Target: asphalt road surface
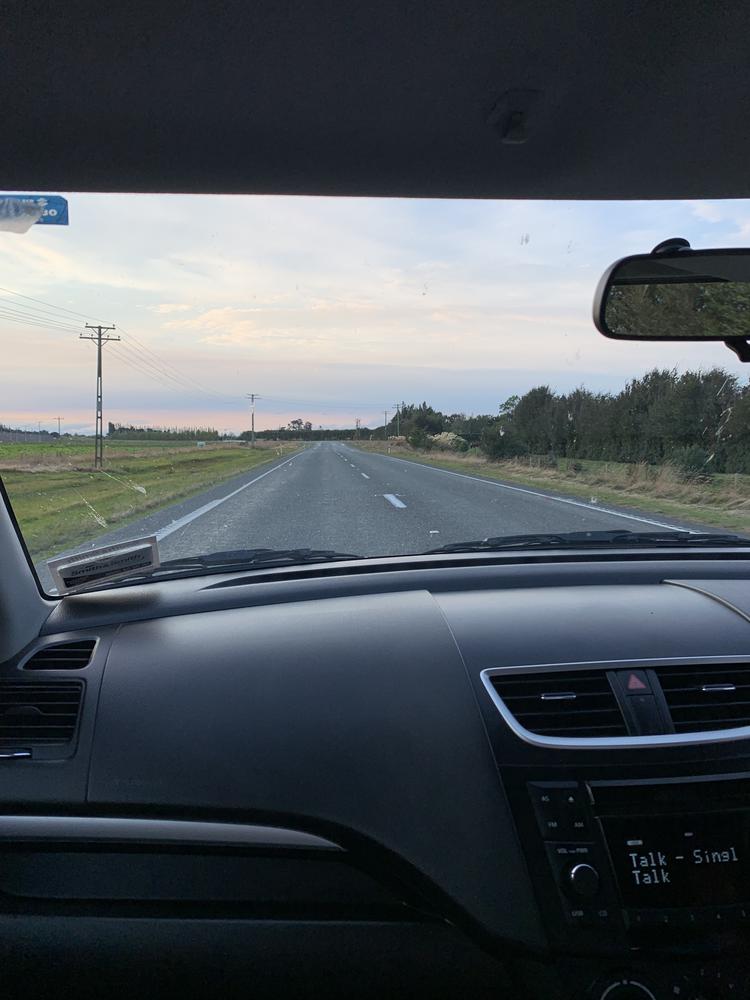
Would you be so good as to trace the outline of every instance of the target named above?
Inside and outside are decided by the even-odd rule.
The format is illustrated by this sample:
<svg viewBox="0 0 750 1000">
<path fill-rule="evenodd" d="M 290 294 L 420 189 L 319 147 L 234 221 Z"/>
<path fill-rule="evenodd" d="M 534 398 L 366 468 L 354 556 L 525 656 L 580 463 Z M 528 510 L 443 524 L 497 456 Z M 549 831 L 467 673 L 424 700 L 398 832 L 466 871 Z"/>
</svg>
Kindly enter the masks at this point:
<svg viewBox="0 0 750 1000">
<path fill-rule="evenodd" d="M 162 560 L 230 549 L 262 547 L 275 548 L 303 547 L 329 549 L 365 556 L 415 553 L 449 543 L 496 535 L 570 531 L 624 529 L 645 531 L 655 528 L 697 528 L 656 515 L 578 500 L 545 491 L 449 472 L 384 455 L 364 452 L 340 442 L 315 443 L 292 457 L 282 458 L 223 483 L 206 492 L 95 539 L 88 547 L 107 544 L 156 533 Z"/>
</svg>

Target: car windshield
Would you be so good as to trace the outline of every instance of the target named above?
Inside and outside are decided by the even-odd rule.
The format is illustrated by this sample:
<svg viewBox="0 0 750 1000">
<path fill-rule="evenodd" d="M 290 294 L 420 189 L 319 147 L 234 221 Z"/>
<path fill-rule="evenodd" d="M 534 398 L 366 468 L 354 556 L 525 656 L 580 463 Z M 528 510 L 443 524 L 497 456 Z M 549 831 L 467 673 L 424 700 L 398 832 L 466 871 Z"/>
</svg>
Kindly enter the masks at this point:
<svg viewBox="0 0 750 1000">
<path fill-rule="evenodd" d="M 722 343 L 637 343 L 606 340 L 592 326 L 591 305 L 599 275 L 619 256 L 647 252 L 666 237 L 685 236 L 695 248 L 742 246 L 750 226 L 750 202 L 529 202 L 47 193 L 46 199 L 0 195 L 0 332 L 4 357 L 0 411 L 0 475 L 27 550 L 45 591 L 55 592 L 46 561 L 152 535 L 163 564 L 178 559 L 188 571 L 200 572 L 212 563 L 257 564 L 280 552 L 286 564 L 326 558 L 405 555 L 511 536 L 549 538 L 591 532 L 625 544 L 627 532 L 744 533 L 750 528 L 750 394 L 744 368 Z"/>
</svg>

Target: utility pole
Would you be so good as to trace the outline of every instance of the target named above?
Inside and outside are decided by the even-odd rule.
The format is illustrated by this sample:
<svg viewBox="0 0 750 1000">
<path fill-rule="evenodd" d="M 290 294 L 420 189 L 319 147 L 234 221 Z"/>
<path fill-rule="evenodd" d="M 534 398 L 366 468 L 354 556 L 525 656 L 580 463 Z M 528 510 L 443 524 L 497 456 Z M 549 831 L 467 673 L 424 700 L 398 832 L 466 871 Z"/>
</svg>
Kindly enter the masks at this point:
<svg viewBox="0 0 750 1000">
<path fill-rule="evenodd" d="M 387 440 L 387 431 L 388 415 L 388 411 L 384 409 L 384 440 Z"/>
<path fill-rule="evenodd" d="M 58 423 L 58 436 L 61 436 L 61 422 L 63 418 L 59 416 L 53 419 L 56 419 Z"/>
<path fill-rule="evenodd" d="M 360 433 L 360 427 L 361 421 L 359 417 L 358 417 L 356 418 L 355 419 L 355 435 L 356 439 L 359 439 Z"/>
<path fill-rule="evenodd" d="M 255 434 L 255 403 L 256 399 L 260 399 L 261 397 L 254 393 L 246 394 L 246 398 L 250 399 L 251 403 L 251 445 L 254 449 L 256 443 Z"/>
<path fill-rule="evenodd" d="M 400 436 L 400 403 L 394 404 L 396 411 L 396 437 Z"/>
<path fill-rule="evenodd" d="M 95 437 L 95 459 L 94 464 L 95 468 L 101 468 L 103 463 L 103 427 L 102 404 L 102 345 L 112 341 L 120 341 L 120 336 L 109 337 L 105 335 L 116 328 L 114 326 L 106 327 L 86 324 L 86 329 L 93 330 L 92 334 L 80 334 L 80 339 L 89 340 L 95 343 L 97 347 L 97 391 Z"/>
</svg>

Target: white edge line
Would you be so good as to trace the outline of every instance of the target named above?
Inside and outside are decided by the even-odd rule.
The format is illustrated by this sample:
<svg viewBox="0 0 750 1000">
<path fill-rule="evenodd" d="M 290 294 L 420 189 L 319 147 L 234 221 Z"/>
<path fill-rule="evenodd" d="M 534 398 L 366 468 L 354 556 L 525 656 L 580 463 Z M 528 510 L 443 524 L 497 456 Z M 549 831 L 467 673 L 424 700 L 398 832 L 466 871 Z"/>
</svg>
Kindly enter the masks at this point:
<svg viewBox="0 0 750 1000">
<path fill-rule="evenodd" d="M 409 465 L 416 465 L 429 470 L 481 483 L 498 488 L 517 492 L 586 509 L 592 511 L 598 511 L 604 514 L 640 522 L 671 530 L 684 530 L 691 534 L 700 534 L 694 529 L 678 528 L 674 525 L 609 509 L 601 506 L 580 501 L 547 494 L 516 486 L 508 485 L 474 476 L 459 473 L 420 463 L 398 458 L 393 456 L 381 455 L 382 457 Z"/>
<path fill-rule="evenodd" d="M 288 464 L 297 456 L 294 456 L 264 472 L 221 498 L 212 501 L 190 513 L 172 522 L 163 528 L 155 532 L 156 539 L 159 541 L 217 507 L 246 489 L 266 476 Z"/>
<path fill-rule="evenodd" d="M 384 498 L 394 507 L 399 508 L 406 508 L 407 505 L 401 500 L 393 494 L 383 494 Z"/>
</svg>

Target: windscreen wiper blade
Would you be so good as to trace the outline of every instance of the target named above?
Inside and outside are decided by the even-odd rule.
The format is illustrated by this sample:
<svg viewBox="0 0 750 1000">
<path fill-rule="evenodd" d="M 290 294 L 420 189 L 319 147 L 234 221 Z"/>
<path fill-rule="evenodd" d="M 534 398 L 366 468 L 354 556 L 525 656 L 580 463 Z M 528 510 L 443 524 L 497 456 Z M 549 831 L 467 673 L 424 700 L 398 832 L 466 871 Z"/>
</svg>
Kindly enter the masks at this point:
<svg viewBox="0 0 750 1000">
<path fill-rule="evenodd" d="M 697 533 L 675 530 L 636 532 L 622 530 L 618 531 L 586 531 L 562 533 L 542 533 L 489 537 L 482 540 L 453 543 L 431 550 L 427 554 L 441 553 L 486 552 L 516 549 L 535 549 L 627 546 L 672 547 L 750 546 L 750 539 L 731 534 L 709 533 Z"/>
<path fill-rule="evenodd" d="M 197 573 L 208 570 L 213 572 L 238 570 L 263 566 L 294 565 L 363 558 L 354 554 L 338 552 L 334 550 L 319 550 L 307 548 L 274 549 L 268 548 L 253 548 L 221 551 L 163 561 L 159 566 L 151 570 L 119 578 L 115 583 L 120 584 L 190 572 Z"/>
</svg>

